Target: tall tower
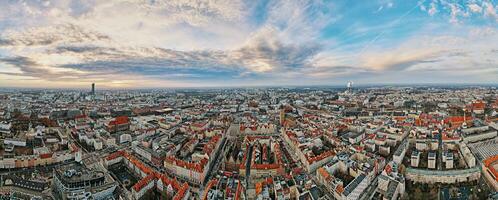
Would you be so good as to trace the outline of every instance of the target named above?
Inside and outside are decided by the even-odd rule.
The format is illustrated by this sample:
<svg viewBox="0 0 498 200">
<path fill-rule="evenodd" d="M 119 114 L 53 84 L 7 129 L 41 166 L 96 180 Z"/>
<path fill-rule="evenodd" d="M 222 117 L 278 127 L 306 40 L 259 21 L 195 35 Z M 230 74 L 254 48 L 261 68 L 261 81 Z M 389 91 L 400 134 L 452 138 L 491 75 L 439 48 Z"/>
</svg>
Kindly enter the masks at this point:
<svg viewBox="0 0 498 200">
<path fill-rule="evenodd" d="M 280 125 L 284 125 L 285 119 L 285 108 L 282 108 L 280 111 Z"/>
<path fill-rule="evenodd" d="M 92 83 L 91 95 L 95 95 L 95 83 Z"/>
<path fill-rule="evenodd" d="M 353 84 L 352 80 L 351 82 L 350 80 L 347 84 L 347 92 L 350 94 L 352 94 Z"/>
</svg>

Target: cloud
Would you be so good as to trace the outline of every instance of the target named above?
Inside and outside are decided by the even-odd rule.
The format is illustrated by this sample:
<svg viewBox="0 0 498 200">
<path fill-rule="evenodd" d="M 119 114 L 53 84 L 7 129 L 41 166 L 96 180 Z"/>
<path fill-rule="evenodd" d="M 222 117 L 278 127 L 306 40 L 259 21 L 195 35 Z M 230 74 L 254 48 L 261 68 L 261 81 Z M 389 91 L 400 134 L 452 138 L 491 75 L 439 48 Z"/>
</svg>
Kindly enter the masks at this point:
<svg viewBox="0 0 498 200">
<path fill-rule="evenodd" d="M 489 2 L 483 2 L 484 12 L 484 16 L 489 17 L 496 20 L 497 23 L 498 21 L 498 15 L 496 10 L 494 6 Z"/>
<path fill-rule="evenodd" d="M 431 2 L 430 5 L 430 7 L 427 11 L 430 16 L 432 16 L 438 12 L 435 2 Z"/>
<path fill-rule="evenodd" d="M 34 45 L 42 45 L 44 49 L 35 53 L 28 51 L 19 51 L 20 56 L 2 59 L 0 62 L 21 68 L 23 73 L 17 75 L 36 77 L 49 80 L 65 79 L 65 73 L 52 73 L 47 69 L 74 70 L 81 73 L 76 73 L 72 77 L 90 79 L 94 76 L 99 76 L 105 73 L 110 74 L 123 74 L 128 75 L 137 74 L 148 77 L 155 78 L 161 75 L 165 77 L 171 77 L 171 74 L 177 74 L 173 77 L 192 77 L 205 76 L 210 73 L 212 74 L 223 73 L 230 76 L 237 76 L 241 73 L 273 73 L 300 68 L 307 66 L 310 59 L 320 50 L 320 46 L 313 43 L 305 44 L 283 43 L 277 36 L 274 29 L 267 29 L 250 38 L 242 48 L 222 51 L 218 50 L 204 50 L 182 51 L 157 47 L 139 47 L 118 45 L 109 38 L 98 34 L 99 38 L 109 39 L 102 45 L 98 45 L 100 41 L 88 36 L 90 34 L 78 34 L 86 32 L 79 29 L 63 29 L 71 31 L 53 35 L 47 34 L 45 42 L 40 42 L 35 34 L 18 34 L 19 38 L 9 37 L 10 46 L 29 48 Z M 68 38 L 60 39 L 59 34 L 72 36 Z M 36 69 L 44 71 L 32 71 Z M 43 31 L 33 31 L 38 33 Z"/>
<path fill-rule="evenodd" d="M 437 61 L 436 59 L 441 52 L 437 50 L 422 51 L 405 49 L 396 49 L 393 50 L 375 53 L 366 54 L 363 58 L 362 65 L 369 69 L 378 70 L 376 71 L 393 70 L 397 71 L 400 70 L 404 70 L 414 65 L 421 63 L 433 63 Z"/>
<path fill-rule="evenodd" d="M 459 15 L 463 12 L 462 11 L 457 4 L 448 4 L 450 8 L 451 12 L 450 13 L 451 17 L 449 21 L 450 23 L 457 24 L 459 23 L 458 16 Z"/>
<path fill-rule="evenodd" d="M 377 76 L 383 73 L 396 73 L 426 69 L 445 71 L 449 65 L 457 62 L 466 63 L 461 68 L 472 69 L 467 66 L 480 66 L 479 70 L 488 70 L 495 60 L 486 54 L 482 60 L 477 59 L 479 51 L 490 52 L 497 47 L 490 42 L 496 28 L 481 29 L 469 32 L 434 29 L 432 33 L 450 34 L 463 33 L 452 38 L 440 38 L 438 34 L 428 34 L 400 23 L 392 23 L 382 19 L 402 18 L 414 14 L 401 4 L 391 1 L 361 5 L 349 12 L 342 12 L 348 3 L 305 0 L 288 1 L 284 0 L 257 0 L 253 1 L 233 0 L 193 1 L 167 0 L 144 1 L 140 0 L 78 1 L 55 0 L 51 1 L 0 1 L 0 6 L 5 12 L 0 12 L 0 66 L 10 68 L 0 72 L 1 76 L 9 76 L 19 78 L 36 79 L 41 83 L 62 83 L 66 81 L 106 83 L 117 86 L 131 86 L 140 82 L 153 85 L 154 81 L 166 84 L 193 84 L 220 83 L 281 82 L 292 82 L 296 79 L 312 82 L 335 80 L 342 78 Z M 443 22 L 461 23 L 470 12 L 476 13 L 478 5 L 487 18 L 496 18 L 496 10 L 492 4 L 471 2 L 467 5 L 458 5 L 441 0 L 433 1 L 423 1 L 417 5 L 429 15 L 446 14 Z M 422 29 L 427 26 L 437 26 L 440 18 L 412 20 Z M 372 10 L 386 10 L 390 8 L 389 12 L 378 13 L 386 17 L 371 19 Z M 426 41 L 434 42 L 434 37 L 443 40 L 443 44 L 427 44 Z M 480 37 L 484 40 L 469 45 L 470 37 L 473 41 Z M 473 48 L 463 52 L 457 45 Z M 355 15 L 364 11 L 371 11 L 367 14 Z M 420 33 L 426 37 L 415 38 Z M 336 30 L 341 30 L 339 34 L 333 35 Z M 371 24 L 385 24 L 378 27 Z"/>
<path fill-rule="evenodd" d="M 31 46 L 42 46 L 55 45 L 65 43 L 82 43 L 98 41 L 109 40 L 109 37 L 99 33 L 90 31 L 84 30 L 80 27 L 72 24 L 60 24 L 62 25 L 48 26 L 49 27 L 32 28 L 25 31 L 18 32 L 10 31 L 4 32 L 0 37 L 0 47 L 4 46 L 10 47 L 23 48 Z"/>
<path fill-rule="evenodd" d="M 371 70 L 387 72 L 390 71 L 410 71 L 412 72 L 428 70 L 457 75 L 461 75 L 470 72 L 476 72 L 497 73 L 494 69 L 498 68 L 496 55 L 482 52 L 491 52 L 498 46 L 491 42 L 498 39 L 497 35 L 493 34 L 496 30 L 489 27 L 484 28 L 452 30 L 458 32 L 466 32 L 462 35 L 445 35 L 435 36 L 433 33 L 414 36 L 409 40 L 396 46 L 382 49 L 375 49 L 374 51 L 364 54 L 358 65 Z"/>
<path fill-rule="evenodd" d="M 429 16 L 433 16 L 437 13 L 445 14 L 449 14 L 449 19 L 448 21 L 452 24 L 457 25 L 468 19 L 462 21 L 462 17 L 466 18 L 470 17 L 472 13 L 477 14 L 484 12 L 484 16 L 491 16 L 492 19 L 497 17 L 492 13 L 496 13 L 492 3 L 486 0 L 482 1 L 478 1 L 474 0 L 466 2 L 451 1 L 445 0 L 432 0 L 428 5 L 424 5 L 424 1 L 419 2 L 421 10 L 427 12 Z M 485 9 L 490 9 L 487 15 Z"/>
<path fill-rule="evenodd" d="M 305 74 L 310 77 L 316 79 L 326 79 L 344 77 L 353 76 L 356 78 L 360 78 L 361 76 L 370 75 L 374 75 L 375 71 L 370 70 L 356 67 L 348 66 L 329 66 L 325 67 L 321 67 L 307 68 L 302 70 L 300 74 Z"/>
<path fill-rule="evenodd" d="M 468 4 L 469 9 L 474 13 L 481 13 L 482 11 L 482 7 L 474 3 L 470 3 L 472 4 Z"/>
<path fill-rule="evenodd" d="M 382 4 L 380 7 L 379 5 L 379 8 L 373 13 L 377 13 L 381 11 L 382 11 L 383 7 L 384 8 Z"/>
<path fill-rule="evenodd" d="M 204 77 L 208 74 L 219 74 L 231 78 L 246 74 L 282 73 L 288 70 L 294 70 L 308 66 L 310 61 L 321 49 L 321 45 L 313 41 L 320 35 L 320 30 L 333 19 L 326 12 L 326 6 L 319 2 L 303 1 L 272 1 L 267 7 L 267 19 L 256 30 L 242 34 L 245 38 L 237 44 L 221 50 L 213 49 L 210 43 L 224 41 L 218 37 L 232 38 L 240 33 L 233 28 L 248 26 L 247 22 L 235 27 L 231 26 L 240 22 L 254 6 L 240 1 L 156 1 L 150 2 L 129 0 L 131 1 L 113 1 L 99 2 L 93 7 L 81 10 L 79 4 L 77 14 L 62 11 L 45 17 L 53 21 L 53 25 L 33 27 L 25 30 L 15 30 L 4 32 L 0 38 L 0 47 L 9 48 L 14 56 L 0 60 L 4 64 L 13 65 L 22 69 L 19 75 L 51 80 L 66 79 L 65 74 L 50 72 L 50 69 L 78 71 L 72 77 L 87 79 L 96 78 L 106 73 L 129 75 L 135 74 L 151 78 L 170 77 Z M 197 44 L 189 45 L 195 48 L 187 48 L 156 41 L 156 38 L 164 38 L 165 34 L 179 41 L 206 41 L 201 50 Z M 52 3 L 53 9 L 66 10 L 72 8 L 70 4 Z M 182 39 L 176 38 L 175 31 L 169 28 L 188 29 L 181 32 Z M 147 19 L 151 17 L 163 17 L 158 22 Z M 147 37 L 136 36 L 145 33 Z M 13 59 L 23 63 L 14 63 Z M 32 70 L 43 70 L 36 73 Z M 122 15 L 123 11 L 130 14 Z"/>
<path fill-rule="evenodd" d="M 375 13 L 379 13 L 381 11 L 385 8 L 387 9 L 391 9 L 394 5 L 394 3 L 390 1 L 386 1 L 388 2 L 380 2 L 380 4 L 376 11 L 372 12 L 375 14 Z"/>
<path fill-rule="evenodd" d="M 35 61 L 30 58 L 26 57 L 17 56 L 17 57 L 0 58 L 0 63 L 1 63 L 16 67 L 21 71 L 21 73 L 13 72 L 0 72 L 2 74 L 17 76 L 21 76 L 37 78 L 46 79 L 53 79 L 62 78 L 69 73 L 78 74 L 82 74 L 84 73 L 74 70 L 65 69 L 57 68 L 50 68 L 40 65 Z"/>
<path fill-rule="evenodd" d="M 251 69 L 256 72 L 263 72 L 289 70 L 307 66 L 309 60 L 321 49 L 320 45 L 312 42 L 305 44 L 299 44 L 285 43 L 274 36 L 278 35 L 277 30 L 269 28 L 264 31 L 259 33 L 250 39 L 247 43 L 247 45 L 240 49 L 228 53 L 230 58 L 238 63 Z"/>
</svg>

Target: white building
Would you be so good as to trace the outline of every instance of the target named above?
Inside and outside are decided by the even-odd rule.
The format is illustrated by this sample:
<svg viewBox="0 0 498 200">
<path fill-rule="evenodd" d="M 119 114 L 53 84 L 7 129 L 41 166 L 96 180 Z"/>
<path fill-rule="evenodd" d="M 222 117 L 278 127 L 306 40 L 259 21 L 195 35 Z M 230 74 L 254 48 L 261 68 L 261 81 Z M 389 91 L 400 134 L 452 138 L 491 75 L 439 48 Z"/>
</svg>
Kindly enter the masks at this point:
<svg viewBox="0 0 498 200">
<path fill-rule="evenodd" d="M 414 167 L 418 167 L 420 160 L 420 152 L 416 151 L 413 151 L 411 157 L 411 166 Z"/>
<path fill-rule="evenodd" d="M 26 145 L 26 140 L 24 139 L 12 138 L 8 138 L 4 140 L 4 144 L 7 145 L 12 145 L 16 146 L 25 147 Z"/>
<path fill-rule="evenodd" d="M 429 152 L 428 157 L 428 168 L 431 169 L 435 169 L 436 167 L 436 158 L 437 154 L 434 152 Z"/>
<path fill-rule="evenodd" d="M 398 147 L 394 153 L 393 157 L 393 161 L 398 164 L 401 164 L 405 155 L 409 145 L 408 144 L 408 140 L 406 139 L 404 140 L 403 140 L 399 147 Z"/>
<path fill-rule="evenodd" d="M 0 123 L 0 134 L 10 134 L 11 123 L 5 124 L 7 123 Z"/>
<path fill-rule="evenodd" d="M 132 136 L 129 134 L 122 134 L 121 136 L 120 134 L 119 141 L 120 143 L 131 142 L 132 140 Z"/>
<path fill-rule="evenodd" d="M 427 183 L 431 184 L 436 183 L 445 183 L 452 184 L 460 182 L 465 182 L 477 180 L 481 177 L 481 170 L 477 167 L 473 168 L 466 169 L 460 170 L 446 170 L 442 171 L 434 170 L 427 170 L 411 168 L 407 168 L 406 174 L 406 178 L 415 182 L 422 183 Z"/>
<path fill-rule="evenodd" d="M 103 148 L 103 144 L 102 141 L 98 140 L 95 140 L 93 144 L 95 150 L 101 150 Z"/>
<path fill-rule="evenodd" d="M 359 199 L 360 196 L 368 186 L 370 182 L 365 174 L 364 175 L 363 173 L 358 176 L 350 183 L 344 188 L 344 192 L 342 194 L 343 199 L 348 200 L 355 200 Z"/>
<path fill-rule="evenodd" d="M 453 164 L 454 160 L 453 153 L 449 152 L 445 152 L 444 154 L 443 152 L 443 162 L 445 162 L 445 168 L 447 169 L 451 169 L 453 168 Z"/>
</svg>

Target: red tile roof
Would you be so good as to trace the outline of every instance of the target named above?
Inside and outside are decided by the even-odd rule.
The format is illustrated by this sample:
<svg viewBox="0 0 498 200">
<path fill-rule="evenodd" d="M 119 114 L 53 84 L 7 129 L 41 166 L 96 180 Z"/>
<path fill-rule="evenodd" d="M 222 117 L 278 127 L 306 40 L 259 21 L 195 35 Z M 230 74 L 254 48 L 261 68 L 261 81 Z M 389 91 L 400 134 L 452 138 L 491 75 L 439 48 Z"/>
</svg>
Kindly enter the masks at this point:
<svg viewBox="0 0 498 200">
<path fill-rule="evenodd" d="M 448 118 L 444 119 L 444 123 L 463 123 L 464 121 L 464 116 L 453 116 L 449 117 L 446 117 Z M 466 122 L 471 121 L 473 120 L 471 116 L 466 116 L 465 119 Z"/>
<path fill-rule="evenodd" d="M 132 188 L 135 192 L 139 192 L 141 190 L 152 181 L 156 178 L 154 176 L 153 174 L 149 174 L 149 175 L 139 181 L 134 185 L 133 184 Z"/>
<path fill-rule="evenodd" d="M 485 103 L 481 101 L 477 101 L 477 102 L 472 103 L 472 109 L 475 110 L 484 110 L 486 105 Z"/>
<path fill-rule="evenodd" d="M 166 157 L 165 161 L 174 165 L 191 170 L 201 173 L 202 173 L 203 170 L 208 161 L 208 160 L 204 158 L 198 162 L 188 162 L 177 158 L 173 156 L 169 156 L 167 157 Z"/>
<path fill-rule="evenodd" d="M 201 199 L 203 200 L 207 200 L 207 196 L 208 192 L 212 187 L 218 183 L 218 180 L 217 179 L 213 179 L 209 181 L 205 189 L 204 190 L 203 194 Z"/>
<path fill-rule="evenodd" d="M 495 181 L 498 181 L 498 172 L 496 168 L 492 165 L 493 163 L 498 162 L 498 155 L 493 155 L 495 156 L 491 156 L 491 157 L 486 159 L 485 161 L 484 159 L 484 164 L 488 169 L 494 176 L 495 177 Z"/>
<path fill-rule="evenodd" d="M 110 125 L 120 125 L 125 124 L 129 122 L 129 118 L 126 116 L 119 116 L 121 117 L 116 117 L 115 120 L 110 121 L 109 124 Z"/>
<path fill-rule="evenodd" d="M 321 154 L 310 158 L 311 157 L 307 157 L 308 163 L 311 164 L 315 162 L 319 161 L 328 157 L 336 155 L 334 154 L 336 153 L 332 151 L 328 151 L 326 152 L 325 152 Z"/>
<path fill-rule="evenodd" d="M 172 198 L 175 200 L 179 200 L 183 198 L 186 194 L 189 187 L 188 183 L 181 184 L 175 179 L 170 179 L 165 175 L 155 171 L 148 167 L 139 160 L 132 155 L 124 151 L 117 151 L 107 156 L 105 160 L 112 160 L 121 156 L 127 159 L 134 165 L 147 175 L 146 177 L 142 179 L 132 186 L 132 189 L 137 192 L 144 188 L 150 181 L 161 180 L 164 185 L 171 185 L 176 192 L 176 195 Z"/>
<path fill-rule="evenodd" d="M 84 115 L 79 115 L 75 116 L 75 119 L 79 119 L 86 118 L 86 115 L 82 114 Z"/>
</svg>

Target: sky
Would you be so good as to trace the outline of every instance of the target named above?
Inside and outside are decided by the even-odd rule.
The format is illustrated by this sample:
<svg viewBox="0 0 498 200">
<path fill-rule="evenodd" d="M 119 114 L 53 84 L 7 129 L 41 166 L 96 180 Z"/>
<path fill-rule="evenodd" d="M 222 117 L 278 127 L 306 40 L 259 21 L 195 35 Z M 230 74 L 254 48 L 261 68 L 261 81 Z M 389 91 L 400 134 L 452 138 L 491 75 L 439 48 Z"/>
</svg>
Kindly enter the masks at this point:
<svg viewBox="0 0 498 200">
<path fill-rule="evenodd" d="M 481 83 L 498 84 L 498 1 L 492 0 L 333 0 L 329 1 L 295 0 L 63 0 L 1 0 L 0 8 L 0 87 L 75 88 L 89 88 L 91 83 L 103 88 L 215 87 L 309 85 L 344 85 L 349 81 L 360 84 Z"/>
</svg>

